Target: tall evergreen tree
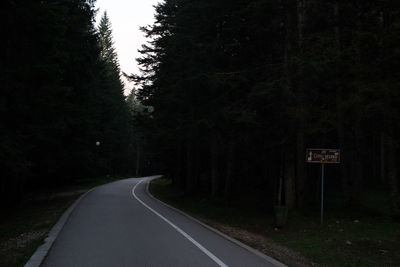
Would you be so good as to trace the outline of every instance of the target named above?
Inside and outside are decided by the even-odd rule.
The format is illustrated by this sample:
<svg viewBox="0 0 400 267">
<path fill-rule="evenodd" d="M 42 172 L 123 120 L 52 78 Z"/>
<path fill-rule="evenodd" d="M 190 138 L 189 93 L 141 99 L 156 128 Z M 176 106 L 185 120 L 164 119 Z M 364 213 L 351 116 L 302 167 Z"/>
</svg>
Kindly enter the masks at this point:
<svg viewBox="0 0 400 267">
<path fill-rule="evenodd" d="M 115 48 L 112 34 L 112 30 L 111 23 L 108 16 L 106 11 L 105 11 L 102 16 L 98 27 L 99 37 L 100 52 L 100 56 L 104 62 L 105 62 L 114 68 L 118 73 L 119 75 L 120 70 L 119 65 L 118 56 Z"/>
<path fill-rule="evenodd" d="M 107 172 L 119 172 L 123 170 L 126 172 L 130 167 L 129 164 L 130 153 L 131 131 L 129 121 L 129 112 L 123 91 L 123 84 L 120 78 L 120 70 L 118 58 L 113 39 L 111 23 L 105 11 L 98 26 L 98 39 L 100 50 L 100 63 L 101 71 L 96 89 L 98 98 L 96 105 L 100 112 L 97 118 L 100 124 L 99 133 L 99 138 L 103 141 L 102 152 L 103 162 Z M 115 151 L 119 151 L 116 155 Z"/>
<path fill-rule="evenodd" d="M 396 165 L 400 160 L 396 157 L 400 136 L 394 118 L 399 114 L 395 104 L 399 98 L 394 86 L 399 84 L 392 71 L 399 62 L 394 44 L 397 43 L 398 22 L 396 15 L 399 11 L 398 5 L 392 1 L 332 1 L 284 0 L 280 1 L 256 0 L 247 1 L 167 0 L 156 7 L 156 23 L 143 31 L 151 40 L 141 51 L 143 55 L 138 61 L 145 74 L 137 79 L 143 82 L 137 97 L 155 107 L 154 121 L 159 133 L 157 146 L 165 163 L 165 171 L 173 178 L 175 183 L 189 193 L 205 187 L 212 197 L 230 197 L 238 188 L 236 177 L 244 177 L 268 191 L 272 205 L 278 203 L 292 209 L 309 205 L 318 198 L 317 169 L 304 164 L 305 147 L 339 147 L 342 151 L 342 164 L 332 170 L 337 177 L 334 188 L 343 194 L 343 205 L 357 206 L 365 186 L 389 183 L 394 216 L 399 213 L 398 173 Z"/>
<path fill-rule="evenodd" d="M 7 0 L 2 2 L 0 11 L 6 28 L 13 29 L 5 32 L 1 48 L 0 79 L 2 90 L 0 98 L 0 167 L 2 171 L 0 183 L 0 196 L 2 205 L 11 207 L 17 203 L 28 189 L 56 185 L 108 173 L 120 173 L 127 172 L 129 168 L 129 146 L 130 140 L 129 115 L 123 95 L 116 57 L 111 65 L 101 58 L 99 40 L 94 24 L 94 1 L 90 0 L 53 1 L 49 0 L 39 1 L 11 1 Z M 96 147 L 96 141 L 103 141 L 100 147 Z"/>
</svg>

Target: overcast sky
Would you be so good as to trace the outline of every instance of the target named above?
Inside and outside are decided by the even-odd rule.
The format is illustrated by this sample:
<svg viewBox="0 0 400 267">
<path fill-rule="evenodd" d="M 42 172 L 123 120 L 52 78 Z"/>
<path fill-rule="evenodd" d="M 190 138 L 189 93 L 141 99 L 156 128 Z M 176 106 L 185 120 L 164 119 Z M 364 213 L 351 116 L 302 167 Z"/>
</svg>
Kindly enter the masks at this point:
<svg viewBox="0 0 400 267">
<path fill-rule="evenodd" d="M 135 59 L 140 55 L 137 51 L 146 41 L 142 33 L 139 29 L 140 26 L 144 26 L 153 23 L 155 9 L 152 7 L 162 0 L 97 0 L 96 7 L 99 10 L 97 16 L 97 25 L 102 15 L 106 10 L 112 24 L 113 35 L 116 49 L 118 54 L 121 70 L 128 74 L 139 73 L 138 67 Z M 128 85 L 127 88 L 131 89 L 132 85 Z M 128 93 L 126 89 L 125 93 Z"/>
</svg>

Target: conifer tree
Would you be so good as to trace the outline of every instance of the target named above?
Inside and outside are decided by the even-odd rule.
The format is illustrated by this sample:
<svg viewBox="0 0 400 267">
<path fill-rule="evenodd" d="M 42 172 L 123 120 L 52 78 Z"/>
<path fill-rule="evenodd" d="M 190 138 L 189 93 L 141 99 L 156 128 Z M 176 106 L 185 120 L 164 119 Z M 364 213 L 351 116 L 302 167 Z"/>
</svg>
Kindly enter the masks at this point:
<svg viewBox="0 0 400 267">
<path fill-rule="evenodd" d="M 112 33 L 112 30 L 111 23 L 108 16 L 106 11 L 105 11 L 102 16 L 98 27 L 99 36 L 100 56 L 102 60 L 108 64 L 119 73 L 120 71 L 118 57 L 114 44 Z"/>
<path fill-rule="evenodd" d="M 272 204 L 278 203 L 292 209 L 314 202 L 318 196 L 318 187 L 312 178 L 318 176 L 317 169 L 304 163 L 305 147 L 336 147 L 342 150 L 342 164 L 330 174 L 338 177 L 335 182 L 345 205 L 356 206 L 360 200 L 360 193 L 365 185 L 389 185 L 395 218 L 400 212 L 398 156 L 400 136 L 396 119 L 399 113 L 398 82 L 395 70 L 399 62 L 397 46 L 399 33 L 399 5 L 392 0 L 376 1 L 335 1 L 283 0 L 279 1 L 257 0 L 244 1 L 167 0 L 156 7 L 156 23 L 143 29 L 150 41 L 141 51 L 143 56 L 138 60 L 144 73 L 138 80 L 143 82 L 137 96 L 155 108 L 154 122 L 158 130 L 155 142 L 166 171 L 183 190 L 190 193 L 205 185 L 212 197 L 223 196 L 228 199 L 238 188 L 237 180 L 239 176 L 254 181 L 268 191 Z"/>
<path fill-rule="evenodd" d="M 123 92 L 124 86 L 120 78 L 120 70 L 118 58 L 113 39 L 111 21 L 105 11 L 101 18 L 98 28 L 98 43 L 100 50 L 100 64 L 101 72 L 98 78 L 98 84 L 96 90 L 97 100 L 96 105 L 99 112 L 98 120 L 99 124 L 99 135 L 103 140 L 102 159 L 104 162 L 103 166 L 109 166 L 103 171 L 116 173 L 122 170 L 126 171 L 130 168 L 129 165 L 131 135 L 131 131 L 129 121 L 129 110 Z M 119 150 L 119 154 L 114 152 Z"/>
</svg>

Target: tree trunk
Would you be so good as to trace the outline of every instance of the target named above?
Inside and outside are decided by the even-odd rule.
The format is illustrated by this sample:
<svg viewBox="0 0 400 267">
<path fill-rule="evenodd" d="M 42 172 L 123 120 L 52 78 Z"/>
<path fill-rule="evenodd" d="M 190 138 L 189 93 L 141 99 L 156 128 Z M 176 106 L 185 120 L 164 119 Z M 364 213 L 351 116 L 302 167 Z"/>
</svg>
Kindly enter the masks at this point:
<svg viewBox="0 0 400 267">
<path fill-rule="evenodd" d="M 235 153 L 234 155 L 235 145 L 234 141 L 230 140 L 228 144 L 227 155 L 226 169 L 225 186 L 224 195 L 224 199 L 227 200 L 231 197 L 232 184 L 233 174 L 234 159 Z"/>
<path fill-rule="evenodd" d="M 386 154 L 385 143 L 386 143 L 384 130 L 386 125 L 384 116 L 382 116 L 381 121 L 380 143 L 380 181 L 383 186 L 387 185 L 386 170 Z M 385 55 L 385 40 L 384 35 L 380 35 L 382 36 L 379 41 L 380 51 L 379 50 L 380 56 L 380 61 L 381 59 L 380 65 L 384 65 Z M 381 22 L 380 27 L 381 32 L 385 33 L 387 32 L 386 25 L 386 12 L 382 11 L 380 13 L 380 20 Z"/>
<path fill-rule="evenodd" d="M 283 69 L 284 86 L 288 92 L 293 92 L 292 82 L 291 63 L 290 59 L 292 47 L 292 39 L 294 27 L 293 26 L 293 20 L 291 12 L 292 8 L 296 8 L 296 0 L 286 0 L 284 8 L 283 19 L 284 32 Z M 295 204 L 295 158 L 295 149 L 292 149 L 295 142 L 291 142 L 287 141 L 284 146 L 284 161 L 283 180 L 284 194 L 285 204 L 288 209 L 292 209 Z M 292 129 L 294 125 L 288 129 L 289 140 L 290 140 L 293 136 L 294 140 L 296 135 L 292 134 Z M 292 145 L 288 143 L 292 143 Z"/>
<path fill-rule="evenodd" d="M 285 32 L 284 39 L 283 70 L 285 85 L 288 89 L 291 89 L 290 68 L 289 58 L 289 54 L 291 49 L 291 18 L 289 10 L 289 7 L 290 1 L 286 0 L 285 17 L 284 22 Z"/>
<path fill-rule="evenodd" d="M 305 164 L 305 144 L 304 140 L 305 134 L 304 130 L 305 128 L 305 108 L 303 86 L 299 81 L 298 84 L 298 94 L 297 98 L 298 104 L 298 124 L 296 140 L 297 147 L 296 148 L 297 154 L 296 161 L 297 159 L 296 168 L 296 185 L 297 199 L 296 203 L 299 208 L 303 207 L 304 203 Z M 304 34 L 305 8 L 306 0 L 297 0 L 297 20 L 298 42 L 299 57 L 303 61 L 304 52 L 303 54 Z M 303 73 L 303 68 L 301 63 L 297 71 L 301 74 Z"/>
<path fill-rule="evenodd" d="M 173 178 L 173 182 L 176 187 L 180 189 L 183 189 L 184 185 L 183 176 L 184 176 L 183 171 L 183 149 L 182 142 L 179 141 L 177 145 L 177 159 L 175 162 L 176 166 L 175 167 L 175 173 Z"/>
<path fill-rule="evenodd" d="M 380 135 L 380 180 L 382 185 L 386 185 L 386 180 L 385 167 L 386 169 L 385 162 L 385 136 L 383 132 L 381 132 Z"/>
<path fill-rule="evenodd" d="M 284 179 L 285 195 L 285 204 L 288 210 L 293 209 L 295 205 L 295 161 L 293 155 L 294 155 L 294 151 L 290 150 L 286 152 L 285 159 Z"/>
<path fill-rule="evenodd" d="M 219 185 L 218 170 L 218 143 L 217 136 L 214 134 L 211 139 L 211 194 L 212 198 L 216 199 L 218 196 Z"/>
<path fill-rule="evenodd" d="M 136 171 L 135 173 L 136 177 L 139 177 L 140 171 L 140 159 L 141 153 L 140 153 L 141 148 L 139 143 L 137 143 L 136 146 L 137 150 L 136 157 Z"/>
<path fill-rule="evenodd" d="M 343 115 L 343 111 L 341 105 L 343 101 L 342 90 L 343 90 L 340 85 L 337 85 L 336 90 L 336 105 L 337 123 L 337 127 L 339 147 L 341 150 L 341 157 L 340 170 L 342 190 L 343 196 L 344 206 L 346 207 L 350 205 L 350 195 L 348 175 L 347 168 L 347 155 L 345 139 L 345 127 Z M 334 26 L 336 48 L 338 52 L 340 59 L 341 55 L 341 34 L 339 24 L 340 15 L 339 8 L 339 4 L 337 0 L 334 0 L 334 8 L 335 28 Z M 339 66 L 337 66 L 337 73 L 339 73 Z M 338 80 L 341 77 L 337 77 Z"/>
<path fill-rule="evenodd" d="M 280 206 L 284 205 L 283 200 L 283 184 L 285 165 L 285 150 L 284 145 L 281 150 L 281 155 L 280 159 L 278 183 L 277 194 L 276 192 L 277 198 L 277 205 Z"/>
<path fill-rule="evenodd" d="M 195 147 L 194 145 L 193 158 L 193 165 L 194 163 L 193 170 L 193 188 L 195 192 L 198 191 L 198 188 L 200 184 L 200 160 L 199 149 L 199 145 L 197 141 Z M 199 137 L 195 137 L 197 138 Z M 197 140 L 199 139 L 195 139 Z"/>
<path fill-rule="evenodd" d="M 340 170 L 342 190 L 344 206 L 347 207 L 350 205 L 350 197 L 349 182 L 347 168 L 348 163 L 347 160 L 349 158 L 347 154 L 350 151 L 346 151 L 345 135 L 344 124 L 342 113 L 342 108 L 340 107 L 341 99 L 341 88 L 337 88 L 336 96 L 337 120 L 337 124 L 339 147 L 341 151 L 341 157 Z"/>
<path fill-rule="evenodd" d="M 387 142 L 387 172 L 388 174 L 387 179 L 389 186 L 392 205 L 392 212 L 393 216 L 396 220 L 400 220 L 400 201 L 398 183 L 397 157 L 398 147 L 396 142 L 391 136 L 386 136 L 385 138 Z"/>
<path fill-rule="evenodd" d="M 297 135 L 297 166 L 296 171 L 297 171 L 296 175 L 297 181 L 296 185 L 297 199 L 297 207 L 302 208 L 304 205 L 304 195 L 305 173 L 305 152 L 304 137 L 304 133 L 302 129 L 299 129 Z"/>
<path fill-rule="evenodd" d="M 305 8 L 306 0 L 297 0 L 297 19 L 298 39 L 298 43 L 300 54 L 301 56 L 303 53 L 304 33 L 304 29 L 305 13 Z"/>
<path fill-rule="evenodd" d="M 185 192 L 186 194 L 190 194 L 193 193 L 194 188 L 193 173 L 193 148 L 191 142 L 188 141 L 186 145 L 186 166 L 185 185 Z"/>
<path fill-rule="evenodd" d="M 352 205 L 358 205 L 360 201 L 360 192 L 362 188 L 363 172 L 364 169 L 363 164 L 363 148 L 362 150 L 363 144 L 363 133 L 361 129 L 360 120 L 359 118 L 360 114 L 357 114 L 358 119 L 355 123 L 355 136 L 353 160 L 354 168 L 354 173 L 352 176 L 352 182 L 351 180 L 352 188 L 351 200 Z"/>
<path fill-rule="evenodd" d="M 363 146 L 365 138 L 364 133 L 362 129 L 362 104 L 358 104 L 353 105 L 354 110 L 353 114 L 355 115 L 354 128 L 355 135 L 353 140 L 354 152 L 353 165 L 354 163 L 354 174 L 348 179 L 351 179 L 350 183 L 352 184 L 352 204 L 360 205 L 360 193 L 362 185 L 363 175 L 364 167 L 363 169 L 364 153 Z M 361 33 L 362 29 L 362 12 L 356 9 L 356 31 Z M 356 59 L 355 58 L 356 64 L 361 65 L 362 61 L 361 50 L 360 45 L 356 45 L 355 53 Z M 360 95 L 359 89 L 353 94 L 356 96 Z M 361 80 L 364 78 L 359 76 L 358 78 L 356 74 L 356 79 Z"/>
<path fill-rule="evenodd" d="M 370 153 L 371 157 L 367 160 L 369 160 L 367 164 L 370 165 L 372 170 L 371 169 L 373 180 L 373 182 L 379 184 L 380 178 L 379 180 L 380 176 L 378 175 L 379 165 L 380 167 L 379 152 L 378 143 L 380 140 L 380 136 L 378 137 L 374 136 L 371 138 L 372 144 Z"/>
</svg>

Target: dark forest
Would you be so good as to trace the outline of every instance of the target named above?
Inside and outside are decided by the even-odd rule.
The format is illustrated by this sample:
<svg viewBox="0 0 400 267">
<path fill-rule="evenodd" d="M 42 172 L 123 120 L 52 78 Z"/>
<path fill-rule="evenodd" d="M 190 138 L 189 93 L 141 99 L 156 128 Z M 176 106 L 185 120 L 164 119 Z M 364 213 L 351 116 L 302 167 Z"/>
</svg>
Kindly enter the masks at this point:
<svg viewBox="0 0 400 267">
<path fill-rule="evenodd" d="M 97 30 L 94 25 L 94 9 L 92 1 L 79 0 L 57 1 L 7 1 L 2 1 L 1 14 L 5 31 L 1 45 L 1 74 L 0 167 L 1 171 L 0 192 L 1 205 L 8 207 L 18 206 L 25 194 L 41 188 L 67 185 L 83 179 L 108 175 L 126 175 L 133 169 L 130 165 L 132 142 L 132 124 L 130 112 L 124 97 L 115 51 L 107 40 L 109 38 L 108 19 L 106 14 Z"/>
<path fill-rule="evenodd" d="M 131 77 L 144 86 L 137 93 L 139 99 L 154 108 L 153 120 L 147 136 L 149 157 L 161 172 L 172 179 L 174 184 L 189 194 L 201 191 L 213 198 L 232 199 L 244 193 L 261 195 L 271 206 L 282 205 L 290 210 L 311 207 L 319 202 L 320 164 L 306 164 L 305 148 L 335 148 L 341 150 L 341 164 L 326 166 L 327 190 L 338 198 L 343 208 L 358 207 L 361 195 L 371 189 L 382 190 L 389 196 L 393 218 L 399 218 L 400 208 L 398 185 L 399 113 L 400 26 L 399 5 L 398 1 L 322 1 L 318 0 L 190 1 L 170 0 L 157 6 L 156 22 L 142 30 L 152 40 L 140 50 L 143 56 L 139 60 L 145 75 Z"/>
<path fill-rule="evenodd" d="M 94 25 L 94 1 L 78 0 L 58 1 L 2 0 L 3 39 L 1 52 L 0 197 L 4 206 L 17 206 L 25 193 L 41 187 L 65 185 L 84 179 L 112 175 L 128 176 L 161 173 L 187 194 L 203 194 L 213 199 L 239 199 L 243 193 L 260 195 L 271 209 L 278 204 L 290 210 L 307 208 L 318 205 L 320 165 L 305 163 L 305 148 L 335 148 L 341 150 L 341 164 L 326 166 L 327 191 L 339 198 L 343 208 L 358 207 L 362 194 L 371 189 L 384 191 L 390 198 L 392 218 L 400 218 L 399 165 L 400 74 L 400 2 L 391 0 L 370 1 L 312 0 L 220 0 L 168 0 L 156 6 L 156 23 L 141 28 L 150 41 L 141 48 L 142 57 L 138 59 L 143 75 L 127 75 L 137 83 L 137 89 L 127 99 L 123 94 L 117 57 L 110 40 L 109 20 L 105 14 L 98 30 Z"/>
</svg>

